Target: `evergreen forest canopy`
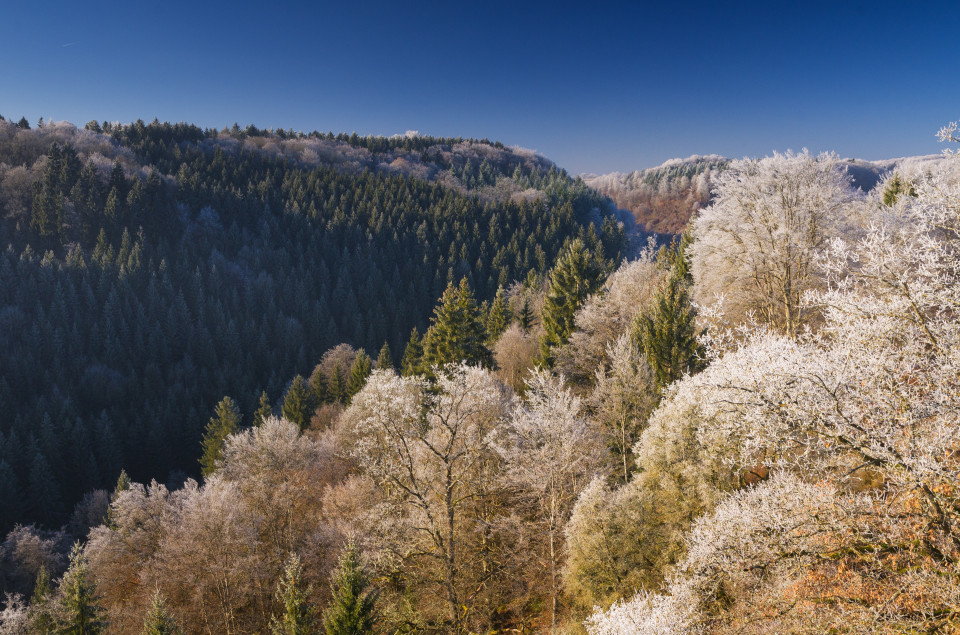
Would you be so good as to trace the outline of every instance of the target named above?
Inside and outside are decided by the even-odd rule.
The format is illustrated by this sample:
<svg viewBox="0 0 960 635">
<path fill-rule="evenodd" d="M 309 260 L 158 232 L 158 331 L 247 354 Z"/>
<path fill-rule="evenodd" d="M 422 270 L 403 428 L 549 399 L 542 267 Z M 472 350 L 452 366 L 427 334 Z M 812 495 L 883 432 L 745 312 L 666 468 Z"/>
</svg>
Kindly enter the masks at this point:
<svg viewBox="0 0 960 635">
<path fill-rule="evenodd" d="M 324 352 L 341 342 L 376 353 L 384 345 L 399 360 L 412 327 L 424 332 L 432 307 L 448 284 L 465 278 L 479 300 L 492 300 L 499 287 L 545 274 L 565 243 L 576 237 L 611 259 L 619 259 L 625 238 L 603 198 L 538 155 L 486 141 L 409 136 L 391 138 L 259 130 L 252 126 L 219 132 L 181 123 L 88 124 L 83 130 L 60 122 L 31 126 L 25 119 L 0 122 L 0 348 L 0 404 L 6 414 L 0 427 L 0 531 L 22 522 L 59 527 L 85 492 L 113 485 L 123 468 L 133 479 L 178 482 L 195 473 L 203 426 L 224 394 L 232 394 L 248 425 L 262 393 L 277 406 L 292 375 L 309 373 Z"/>
</svg>

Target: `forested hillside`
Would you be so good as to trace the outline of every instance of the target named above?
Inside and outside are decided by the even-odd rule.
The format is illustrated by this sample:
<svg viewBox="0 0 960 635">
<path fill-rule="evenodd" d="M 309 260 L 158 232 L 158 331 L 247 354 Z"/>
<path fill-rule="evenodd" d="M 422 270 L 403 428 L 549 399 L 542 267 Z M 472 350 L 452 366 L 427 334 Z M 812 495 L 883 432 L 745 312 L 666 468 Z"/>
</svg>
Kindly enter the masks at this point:
<svg viewBox="0 0 960 635">
<path fill-rule="evenodd" d="M 412 328 L 425 329 L 430 310 L 447 285 L 465 277 L 480 300 L 491 300 L 499 288 L 547 271 L 565 243 L 577 236 L 609 258 L 618 259 L 624 237 L 602 197 L 537 155 L 484 141 L 407 136 L 392 139 L 248 129 L 218 132 L 184 124 L 88 124 L 84 130 L 64 123 L 34 125 L 0 120 L 0 405 L 0 530 L 24 521 L 59 527 L 85 492 L 114 484 L 122 468 L 134 479 L 178 483 L 197 470 L 201 432 L 223 395 L 234 395 L 248 423 L 263 390 L 275 405 L 296 373 L 309 374 L 324 352 L 340 342 L 375 353 L 385 344 L 398 360 Z"/>
</svg>

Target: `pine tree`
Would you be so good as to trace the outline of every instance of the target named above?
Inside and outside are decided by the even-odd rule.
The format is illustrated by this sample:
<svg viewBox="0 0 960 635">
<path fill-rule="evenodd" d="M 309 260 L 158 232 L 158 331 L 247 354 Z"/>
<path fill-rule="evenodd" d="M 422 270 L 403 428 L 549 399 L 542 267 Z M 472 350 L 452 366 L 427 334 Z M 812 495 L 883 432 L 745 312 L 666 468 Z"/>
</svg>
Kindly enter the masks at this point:
<svg viewBox="0 0 960 635">
<path fill-rule="evenodd" d="M 452 283 L 448 286 L 435 309 L 432 324 L 424 339 L 424 363 L 429 366 L 463 362 L 480 365 L 490 368 L 494 366 L 492 353 L 486 345 L 487 333 L 481 319 L 480 313 L 466 277 L 455 288 Z"/>
<path fill-rule="evenodd" d="M 418 331 L 415 326 L 412 330 L 401 361 L 401 375 L 407 377 L 421 373 L 421 369 L 423 354 L 423 349 L 421 339 Z"/>
<path fill-rule="evenodd" d="M 651 314 L 637 316 L 634 326 L 634 340 L 643 352 L 653 372 L 656 385 L 661 390 L 687 373 L 696 371 L 699 365 L 696 326 L 696 312 L 690 301 L 685 280 L 677 275 L 671 275 L 664 287 L 655 295 Z"/>
<path fill-rule="evenodd" d="M 178 635 L 183 632 L 178 626 L 174 619 L 169 614 L 166 608 L 164 598 L 158 589 L 153 596 L 150 609 L 145 619 L 141 635 Z"/>
<path fill-rule="evenodd" d="M 112 503 L 116 501 L 122 492 L 127 490 L 130 488 L 131 482 L 125 470 L 121 469 L 114 491 L 111 497 L 111 506 L 108 508 L 106 522 L 107 526 L 116 530 L 116 525 L 114 517 L 114 509 Z"/>
<path fill-rule="evenodd" d="M 331 399 L 335 402 L 342 403 L 346 397 L 346 379 L 344 376 L 342 368 L 338 362 L 335 366 L 330 383 L 330 391 Z"/>
<path fill-rule="evenodd" d="M 582 240 L 578 238 L 568 243 L 561 253 L 556 264 L 550 273 L 548 287 L 542 312 L 541 319 L 545 332 L 541 345 L 541 359 L 550 366 L 553 362 L 553 350 L 567 342 L 575 327 L 574 318 L 576 313 L 590 295 L 599 289 L 605 277 L 607 266 L 599 255 L 586 249 Z"/>
<path fill-rule="evenodd" d="M 272 408 L 266 391 L 262 391 L 259 400 L 258 407 L 254 414 L 253 424 L 256 428 L 262 425 L 264 421 L 272 415 Z"/>
<path fill-rule="evenodd" d="M 284 397 L 282 412 L 283 417 L 297 425 L 302 432 L 309 424 L 317 405 L 315 396 L 303 376 L 298 374 L 293 379 Z"/>
<path fill-rule="evenodd" d="M 351 398 L 362 389 L 367 379 L 371 373 L 371 358 L 366 354 L 365 350 L 361 348 L 357 353 L 353 364 L 351 368 L 346 387 L 346 402 L 348 405 Z"/>
<path fill-rule="evenodd" d="M 532 326 L 533 322 L 533 313 L 530 307 L 529 299 L 525 297 L 522 305 L 517 317 L 519 325 L 523 328 L 524 331 L 528 332 Z"/>
<path fill-rule="evenodd" d="M 320 631 L 315 609 L 310 603 L 310 597 L 313 591 L 312 586 L 304 587 L 302 566 L 298 555 L 294 554 L 289 557 L 284 568 L 283 575 L 278 584 L 276 595 L 277 600 L 283 607 L 283 614 L 279 616 L 273 616 L 270 623 L 270 630 L 273 635 L 311 635 Z"/>
<path fill-rule="evenodd" d="M 332 599 L 323 615 L 323 623 L 326 635 L 358 635 L 374 632 L 376 617 L 375 605 L 378 595 L 377 591 L 370 588 L 371 578 L 365 570 L 361 560 L 359 549 L 355 543 L 349 542 L 339 559 L 338 567 L 333 574 L 331 582 Z"/>
<path fill-rule="evenodd" d="M 241 417 L 238 407 L 232 398 L 226 396 L 216 405 L 215 414 L 207 424 L 202 442 L 203 453 L 199 461 L 201 466 L 201 472 L 203 476 L 207 476 L 214 472 L 221 457 L 226 438 L 237 430 L 241 421 Z"/>
<path fill-rule="evenodd" d="M 18 121 L 17 126 L 21 129 L 28 130 L 30 129 L 30 125 L 28 121 L 25 117 L 20 117 L 22 118 Z"/>
<path fill-rule="evenodd" d="M 390 348 L 387 342 L 385 341 L 379 352 L 376 364 L 377 369 L 388 370 L 386 369 L 393 370 L 394 368 Z"/>
<path fill-rule="evenodd" d="M 314 393 L 314 396 L 317 404 L 324 404 L 331 403 L 333 400 L 326 376 L 318 366 L 310 379 L 310 385 Z"/>
<path fill-rule="evenodd" d="M 99 605 L 95 585 L 89 573 L 87 563 L 81 546 L 78 541 L 74 545 L 70 555 L 70 565 L 60 584 L 59 628 L 57 632 L 62 635 L 93 635 L 104 632 L 107 623 L 104 619 L 104 611 Z"/>
<path fill-rule="evenodd" d="M 512 315 L 505 294 L 505 292 L 501 285 L 498 289 L 489 311 L 486 322 L 486 326 L 488 335 L 488 341 L 492 343 L 504 332 L 509 325 L 512 319 Z"/>
<path fill-rule="evenodd" d="M 46 566 L 41 565 L 36 581 L 33 593 L 30 599 L 29 619 L 34 633 L 50 633 L 54 631 L 55 625 L 51 604 L 53 600 L 50 576 Z"/>
</svg>

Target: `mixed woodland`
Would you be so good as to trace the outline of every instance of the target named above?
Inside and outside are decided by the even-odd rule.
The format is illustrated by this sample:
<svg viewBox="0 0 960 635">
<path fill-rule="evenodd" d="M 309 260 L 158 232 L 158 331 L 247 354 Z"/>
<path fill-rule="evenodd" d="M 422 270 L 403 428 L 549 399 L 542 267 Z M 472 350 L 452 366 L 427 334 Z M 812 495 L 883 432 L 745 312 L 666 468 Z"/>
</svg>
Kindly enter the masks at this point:
<svg viewBox="0 0 960 635">
<path fill-rule="evenodd" d="M 706 164 L 690 175 L 709 185 L 690 221 L 673 239 L 632 244 L 609 199 L 536 155 L 483 140 L 351 136 L 237 127 L 216 132 L 179 124 L 31 124 L 0 121 L 0 236 L 8 246 L 0 264 L 0 400 L 0 508 L 7 533 L 0 544 L 0 633 L 677 633 L 960 633 L 960 155 L 890 164 L 868 188 L 838 156 L 803 152 Z M 948 145 L 960 140 L 954 123 L 939 132 Z"/>
</svg>

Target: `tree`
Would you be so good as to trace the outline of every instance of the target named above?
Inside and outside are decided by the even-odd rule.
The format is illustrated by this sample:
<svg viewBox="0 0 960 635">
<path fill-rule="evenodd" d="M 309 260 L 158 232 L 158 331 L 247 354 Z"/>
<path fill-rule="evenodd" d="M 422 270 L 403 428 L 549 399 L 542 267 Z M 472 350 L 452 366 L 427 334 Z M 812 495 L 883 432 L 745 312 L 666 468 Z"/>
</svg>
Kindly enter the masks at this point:
<svg viewBox="0 0 960 635">
<path fill-rule="evenodd" d="M 258 407 L 254 414 L 253 425 L 257 427 L 263 424 L 266 419 L 272 416 L 273 411 L 266 391 L 262 391 L 259 400 Z"/>
<path fill-rule="evenodd" d="M 420 337 L 416 326 L 412 330 L 401 361 L 401 375 L 406 377 L 420 373 L 423 354 L 423 349 Z"/>
<path fill-rule="evenodd" d="M 309 424 L 317 405 L 316 398 L 303 376 L 298 374 L 294 377 L 285 395 L 281 410 L 283 417 L 297 425 L 302 432 Z"/>
<path fill-rule="evenodd" d="M 701 211 L 692 224 L 693 241 L 689 248 L 691 271 L 695 281 L 694 295 L 699 304 L 713 305 L 719 296 L 724 298 L 724 311 L 734 319 L 741 320 L 752 312 L 763 322 L 793 337 L 815 314 L 800 301 L 804 292 L 823 286 L 813 259 L 829 237 L 839 237 L 848 232 L 859 199 L 836 155 L 825 154 L 815 157 L 805 152 L 801 154 L 775 154 L 771 158 L 736 160 L 716 178 L 714 203 Z"/>
<path fill-rule="evenodd" d="M 362 348 L 358 352 L 351 368 L 346 387 L 346 400 L 348 404 L 351 398 L 362 388 L 371 372 L 371 359 Z"/>
<path fill-rule="evenodd" d="M 506 464 L 504 477 L 508 486 L 515 488 L 532 504 L 536 521 L 544 530 L 547 538 L 543 556 L 548 564 L 549 577 L 551 632 L 555 632 L 558 606 L 558 579 L 563 558 L 561 532 L 568 519 L 570 511 L 579 493 L 595 475 L 601 464 L 602 452 L 596 441 L 598 436 L 580 413 L 581 402 L 564 384 L 563 377 L 554 377 L 542 369 L 535 370 L 529 379 L 526 402 L 515 409 L 499 451 Z"/>
<path fill-rule="evenodd" d="M 441 592 L 446 604 L 445 619 L 451 631 L 459 634 L 466 628 L 465 619 L 471 614 L 476 594 L 496 571 L 491 567 L 471 567 L 483 556 L 469 540 L 479 531 L 476 502 L 495 488 L 497 459 L 493 441 L 503 427 L 511 405 L 509 391 L 481 368 L 454 364 L 436 376 L 432 386 L 419 377 L 404 378 L 387 371 L 374 371 L 364 388 L 354 398 L 340 420 L 344 430 L 350 431 L 349 455 L 397 509 L 403 523 L 392 525 L 385 540 L 394 541 L 388 550 L 412 561 L 423 581 Z"/>
<path fill-rule="evenodd" d="M 488 368 L 493 366 L 492 352 L 486 347 L 487 334 L 481 318 L 479 309 L 468 282 L 465 276 L 457 287 L 449 284 L 434 311 L 434 315 L 431 319 L 431 326 L 424 339 L 424 362 L 430 366 L 461 363 L 478 364 Z"/>
<path fill-rule="evenodd" d="M 153 595 L 149 611 L 144 621 L 143 629 L 140 635 L 180 635 L 182 632 L 174 619 L 168 613 L 162 593 L 158 589 Z"/>
<path fill-rule="evenodd" d="M 30 623 L 36 633 L 48 633 L 54 631 L 55 621 L 53 613 L 53 597 L 49 571 L 42 565 L 38 573 L 33 593 L 31 597 L 29 607 Z"/>
<path fill-rule="evenodd" d="M 301 561 L 298 555 L 293 554 L 288 558 L 284 567 L 283 574 L 277 586 L 276 599 L 283 607 L 283 612 L 281 616 L 273 616 L 270 623 L 270 630 L 273 635 L 313 635 L 319 631 L 315 608 L 310 604 L 310 598 L 313 590 L 311 586 L 304 586 Z"/>
<path fill-rule="evenodd" d="M 59 603 L 58 628 L 57 632 L 66 635 L 93 635 L 104 632 L 107 626 L 93 580 L 89 574 L 87 562 L 79 542 L 76 542 L 71 550 L 69 567 L 60 584 L 59 591 L 60 598 Z"/>
<path fill-rule="evenodd" d="M 346 385 L 347 381 L 344 375 L 342 368 L 339 363 L 334 367 L 330 383 L 329 393 L 334 403 L 343 403 L 346 399 L 346 393 L 347 389 Z"/>
<path fill-rule="evenodd" d="M 30 125 L 28 121 L 25 117 L 21 117 L 17 124 L 18 127 L 23 130 L 28 130 L 30 129 Z"/>
<path fill-rule="evenodd" d="M 488 341 L 491 343 L 495 341 L 509 325 L 512 319 L 512 315 L 505 294 L 504 288 L 500 286 L 487 314 L 486 325 L 488 336 Z"/>
<path fill-rule="evenodd" d="M 380 350 L 376 363 L 376 369 L 392 370 L 394 367 L 389 344 L 385 341 Z"/>
<path fill-rule="evenodd" d="M 241 416 L 237 405 L 231 397 L 225 396 L 216 407 L 214 416 L 210 419 L 206 427 L 202 441 L 202 454 L 200 460 L 201 472 L 205 477 L 211 475 L 217 468 L 222 455 L 225 440 L 230 435 L 237 431 L 241 422 Z"/>
<path fill-rule="evenodd" d="M 530 307 L 529 299 L 524 296 L 523 302 L 517 316 L 517 321 L 523 330 L 529 332 L 533 324 L 533 320 L 534 318 L 533 313 Z"/>
<path fill-rule="evenodd" d="M 377 591 L 371 588 L 371 578 L 364 567 L 359 549 L 355 542 L 349 541 L 340 555 L 337 568 L 331 576 L 331 584 L 332 598 L 323 615 L 323 624 L 326 635 L 361 635 L 375 632 Z"/>
<path fill-rule="evenodd" d="M 570 335 L 574 329 L 574 316 L 590 294 L 594 293 L 601 285 L 606 273 L 606 264 L 599 255 L 588 250 L 581 239 L 574 239 L 564 248 L 549 276 L 549 281 L 541 316 L 541 321 L 545 331 L 541 345 L 541 358 L 550 366 L 553 362 L 553 349 L 567 343 Z"/>
<path fill-rule="evenodd" d="M 676 273 L 668 279 L 654 299 L 652 310 L 647 314 L 638 315 L 634 325 L 634 339 L 646 357 L 648 363 L 653 372 L 656 388 L 661 391 L 667 386 L 687 373 L 696 371 L 703 356 L 697 339 L 696 312 L 689 299 L 686 281 Z"/>
</svg>

